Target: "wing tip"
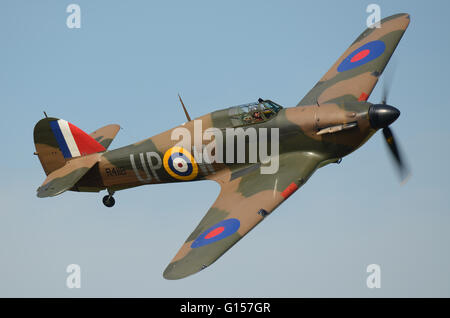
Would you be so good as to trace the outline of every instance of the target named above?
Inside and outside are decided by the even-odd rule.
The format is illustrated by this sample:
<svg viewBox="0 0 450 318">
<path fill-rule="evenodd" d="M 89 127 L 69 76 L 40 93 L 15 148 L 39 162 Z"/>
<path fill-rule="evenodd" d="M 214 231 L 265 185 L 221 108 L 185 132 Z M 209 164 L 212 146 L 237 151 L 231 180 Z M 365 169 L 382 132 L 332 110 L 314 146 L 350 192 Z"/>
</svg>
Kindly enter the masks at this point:
<svg viewBox="0 0 450 318">
<path fill-rule="evenodd" d="M 163 277 L 168 280 L 177 280 L 182 279 L 199 272 L 207 267 L 207 265 L 202 265 L 201 268 L 196 268 L 192 266 L 187 267 L 187 266 L 177 266 L 176 262 L 174 262 L 169 264 L 166 268 L 163 273 Z"/>
<path fill-rule="evenodd" d="M 381 21 L 382 24 L 391 20 L 400 19 L 406 19 L 405 24 L 403 27 L 406 29 L 410 23 L 411 17 L 409 13 L 400 13 L 396 14 L 383 18 Z"/>
<path fill-rule="evenodd" d="M 169 265 L 165 270 L 163 273 L 163 277 L 167 280 L 178 280 L 186 277 L 190 275 L 189 274 L 185 275 L 179 273 L 171 268 L 171 265 Z"/>
<path fill-rule="evenodd" d="M 36 196 L 39 198 L 43 198 L 56 196 L 65 191 L 63 191 L 57 190 L 59 191 L 55 191 L 55 188 L 53 187 L 48 183 L 47 184 L 40 186 L 36 191 Z"/>
</svg>

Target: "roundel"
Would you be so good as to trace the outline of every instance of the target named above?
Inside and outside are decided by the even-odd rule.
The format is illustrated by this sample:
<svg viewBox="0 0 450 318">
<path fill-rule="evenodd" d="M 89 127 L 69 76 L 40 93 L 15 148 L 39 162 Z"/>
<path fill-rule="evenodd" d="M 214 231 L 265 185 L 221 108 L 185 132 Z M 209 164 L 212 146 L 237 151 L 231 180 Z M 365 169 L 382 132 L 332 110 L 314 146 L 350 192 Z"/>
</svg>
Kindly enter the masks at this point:
<svg viewBox="0 0 450 318">
<path fill-rule="evenodd" d="M 192 155 L 185 149 L 181 147 L 173 147 L 166 151 L 163 160 L 163 164 L 166 171 L 173 177 L 180 180 L 192 180 L 197 176 L 198 172 L 198 167 L 196 162 Z"/>
<path fill-rule="evenodd" d="M 206 245 L 210 244 L 223 239 L 235 233 L 239 229 L 240 225 L 240 221 L 235 218 L 230 218 L 232 219 L 227 219 L 220 222 L 211 227 L 205 231 L 191 244 L 191 248 L 197 248 Z"/>
<path fill-rule="evenodd" d="M 342 72 L 358 67 L 367 63 L 379 57 L 384 52 L 386 47 L 384 42 L 379 40 L 369 42 L 355 50 L 346 57 L 340 64 L 337 69 L 338 72 Z"/>
</svg>

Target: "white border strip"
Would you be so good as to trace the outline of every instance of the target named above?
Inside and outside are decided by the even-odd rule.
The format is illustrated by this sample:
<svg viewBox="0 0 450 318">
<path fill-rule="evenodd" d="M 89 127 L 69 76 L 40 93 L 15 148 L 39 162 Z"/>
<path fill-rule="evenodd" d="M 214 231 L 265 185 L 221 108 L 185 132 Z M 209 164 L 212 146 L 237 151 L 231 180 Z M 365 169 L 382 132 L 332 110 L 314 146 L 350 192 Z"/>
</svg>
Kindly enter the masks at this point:
<svg viewBox="0 0 450 318">
<path fill-rule="evenodd" d="M 69 126 L 68 122 L 64 120 L 58 120 L 58 124 L 60 128 L 64 138 L 66 142 L 72 157 L 76 157 L 80 156 L 80 153 L 77 145 L 75 141 Z"/>
</svg>

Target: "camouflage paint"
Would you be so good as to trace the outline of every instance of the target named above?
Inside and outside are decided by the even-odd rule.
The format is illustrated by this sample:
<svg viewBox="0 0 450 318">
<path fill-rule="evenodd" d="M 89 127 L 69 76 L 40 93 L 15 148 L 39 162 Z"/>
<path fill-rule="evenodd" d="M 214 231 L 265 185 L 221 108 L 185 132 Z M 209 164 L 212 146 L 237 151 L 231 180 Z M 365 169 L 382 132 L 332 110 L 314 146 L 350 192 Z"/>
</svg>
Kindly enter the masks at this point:
<svg viewBox="0 0 450 318">
<path fill-rule="evenodd" d="M 276 116 L 266 121 L 249 125 L 257 130 L 279 128 L 279 171 L 275 174 L 267 175 L 261 174 L 259 168 L 263 163 L 245 164 L 214 163 L 210 166 L 199 163 L 198 172 L 194 179 L 187 181 L 213 180 L 221 184 L 221 191 L 215 202 L 167 267 L 163 275 L 167 279 L 179 279 L 195 273 L 209 266 L 260 222 L 307 181 L 316 170 L 330 163 L 336 162 L 361 146 L 377 131 L 370 126 L 368 110 L 371 105 L 367 100 L 410 22 L 409 14 L 398 14 L 381 20 L 381 28 L 367 29 L 358 37 L 318 82 L 295 107 L 282 109 Z M 99 191 L 103 189 L 115 191 L 147 184 L 174 182 L 185 182 L 167 172 L 164 165 L 152 172 L 148 154 L 157 154 L 162 160 L 168 150 L 178 143 L 170 138 L 176 128 L 186 128 L 191 134 L 191 144 L 194 144 L 194 120 L 142 141 L 114 150 L 66 161 L 48 131 L 49 121 L 57 118 L 42 120 L 36 124 L 34 136 L 38 156 L 48 177 L 43 186 L 52 185 L 53 189 L 49 194 L 55 195 L 69 189 L 77 191 Z M 207 230 L 227 219 L 237 219 L 240 223 L 235 232 L 209 244 L 191 246 Z M 233 126 L 229 109 L 222 109 L 197 118 L 202 121 L 203 131 L 211 127 L 223 130 Z M 118 125 L 109 125 L 90 135 L 107 148 L 119 130 Z M 379 55 L 372 59 L 369 52 L 364 52 L 351 61 L 355 54 L 367 48 L 377 50 Z M 385 45 L 382 51 L 371 42 L 382 41 Z M 357 68 L 347 64 L 358 62 Z M 43 196 L 49 196 L 41 191 L 37 191 Z M 202 140 L 203 145 L 211 142 Z M 341 64 L 348 57 L 346 64 Z M 339 65 L 347 65 L 338 69 Z M 225 133 L 223 143 L 226 144 Z"/>
</svg>

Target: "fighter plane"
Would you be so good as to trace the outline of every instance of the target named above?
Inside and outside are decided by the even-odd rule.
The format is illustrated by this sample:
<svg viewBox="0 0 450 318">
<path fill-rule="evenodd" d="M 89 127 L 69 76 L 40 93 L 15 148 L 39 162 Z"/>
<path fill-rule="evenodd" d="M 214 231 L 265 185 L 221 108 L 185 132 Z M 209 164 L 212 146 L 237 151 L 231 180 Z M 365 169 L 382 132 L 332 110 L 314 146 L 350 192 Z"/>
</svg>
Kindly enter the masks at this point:
<svg viewBox="0 0 450 318">
<path fill-rule="evenodd" d="M 34 139 L 37 155 L 47 176 L 44 182 L 36 191 L 39 198 L 55 196 L 67 191 L 92 192 L 107 190 L 108 194 L 102 198 L 105 206 L 112 207 L 115 202 L 114 195 L 117 191 L 150 184 L 212 180 L 220 184 L 221 190 L 215 202 L 185 242 L 162 274 L 167 279 L 180 279 L 200 271 L 213 263 L 303 185 L 317 169 L 338 162 L 361 146 L 381 128 L 402 180 L 409 174 L 389 126 L 399 117 L 401 111 L 387 104 L 386 93 L 381 103 L 371 103 L 367 101 L 410 22 L 409 14 L 396 14 L 382 20 L 380 28 L 367 28 L 350 46 L 328 71 L 295 107 L 284 107 L 270 100 L 261 98 L 256 101 L 215 111 L 192 120 L 180 98 L 188 122 L 149 138 L 114 150 L 107 149 L 120 129 L 119 125 L 108 125 L 89 134 L 65 120 L 46 116 L 37 123 L 34 129 Z M 255 142 L 252 137 L 256 137 L 256 145 L 265 139 L 266 156 L 252 158 L 251 151 Z M 243 148 L 233 143 L 239 136 L 228 138 L 228 131 L 239 131 L 244 141 Z M 198 129 L 204 133 L 198 136 Z"/>
</svg>

